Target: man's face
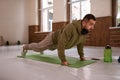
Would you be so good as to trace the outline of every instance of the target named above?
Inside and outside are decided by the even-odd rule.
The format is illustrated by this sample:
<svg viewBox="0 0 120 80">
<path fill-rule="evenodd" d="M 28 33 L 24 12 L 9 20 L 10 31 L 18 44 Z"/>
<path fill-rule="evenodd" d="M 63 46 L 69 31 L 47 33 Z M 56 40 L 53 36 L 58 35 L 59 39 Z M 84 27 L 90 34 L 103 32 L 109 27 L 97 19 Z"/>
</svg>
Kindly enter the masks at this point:
<svg viewBox="0 0 120 80">
<path fill-rule="evenodd" d="M 96 21 L 92 19 L 84 21 L 83 20 L 82 26 L 83 24 L 83 27 L 89 31 L 89 32 L 94 29 L 94 28 Z"/>
</svg>

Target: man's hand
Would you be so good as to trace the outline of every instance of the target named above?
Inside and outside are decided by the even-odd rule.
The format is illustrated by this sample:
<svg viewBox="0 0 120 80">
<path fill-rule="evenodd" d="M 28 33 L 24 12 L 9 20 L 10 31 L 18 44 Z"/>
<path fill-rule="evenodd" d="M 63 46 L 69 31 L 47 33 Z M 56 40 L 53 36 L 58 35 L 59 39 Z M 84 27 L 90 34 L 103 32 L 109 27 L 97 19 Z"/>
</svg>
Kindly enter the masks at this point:
<svg viewBox="0 0 120 80">
<path fill-rule="evenodd" d="M 70 64 L 66 61 L 62 61 L 61 64 L 61 65 L 68 66 Z"/>
<path fill-rule="evenodd" d="M 82 61 L 85 61 L 85 58 L 84 57 L 80 57 L 81 62 Z"/>
</svg>

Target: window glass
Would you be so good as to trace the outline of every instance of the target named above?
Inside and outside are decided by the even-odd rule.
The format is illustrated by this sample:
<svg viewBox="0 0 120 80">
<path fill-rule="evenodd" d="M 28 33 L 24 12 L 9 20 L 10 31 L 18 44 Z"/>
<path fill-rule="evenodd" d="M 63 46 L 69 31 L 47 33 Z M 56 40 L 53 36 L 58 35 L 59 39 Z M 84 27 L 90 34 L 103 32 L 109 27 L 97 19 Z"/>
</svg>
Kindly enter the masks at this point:
<svg viewBox="0 0 120 80">
<path fill-rule="evenodd" d="M 53 0 L 42 0 L 42 5 L 41 12 L 42 12 L 41 16 L 41 20 L 42 24 L 41 22 L 42 28 L 40 29 L 44 32 L 47 32 L 52 31 L 52 27 L 53 15 Z"/>
<path fill-rule="evenodd" d="M 70 17 L 71 20 L 69 21 L 81 19 L 87 14 L 91 12 L 91 7 L 90 0 L 72 0 L 68 3 L 71 4 L 70 9 L 70 15 L 71 19 Z"/>
</svg>

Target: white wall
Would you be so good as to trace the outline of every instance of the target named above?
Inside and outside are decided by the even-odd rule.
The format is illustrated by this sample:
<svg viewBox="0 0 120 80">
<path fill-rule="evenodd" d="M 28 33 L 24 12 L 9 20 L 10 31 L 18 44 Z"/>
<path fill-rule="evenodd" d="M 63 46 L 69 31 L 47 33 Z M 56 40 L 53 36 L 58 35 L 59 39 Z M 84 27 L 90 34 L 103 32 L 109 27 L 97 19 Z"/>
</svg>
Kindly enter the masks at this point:
<svg viewBox="0 0 120 80">
<path fill-rule="evenodd" d="M 9 40 L 11 44 L 13 44 L 18 40 L 19 40 L 23 43 L 28 43 L 28 25 L 33 25 L 37 24 L 36 20 L 37 20 L 36 1 L 37 0 L 0 0 L 0 35 L 2 35 L 4 37 L 5 41 Z M 92 6 L 91 4 L 92 8 L 92 13 L 97 17 L 110 16 L 111 14 L 111 0 L 91 0 Z M 66 8 L 65 3 L 66 5 L 66 0 L 54 0 L 54 14 L 53 18 L 54 18 L 53 22 L 57 22 L 66 21 Z"/>
<path fill-rule="evenodd" d="M 57 22 L 66 21 L 67 20 L 66 17 L 66 0 L 52 0 L 54 1 L 53 4 L 54 4 L 53 9 L 54 14 L 53 15 L 53 22 Z"/>
<path fill-rule="evenodd" d="M 23 43 L 27 43 L 28 41 L 28 25 L 31 25 L 36 24 L 36 20 L 35 7 L 35 0 L 0 0 L 0 35 L 3 36 L 4 40 L 7 41 L 7 40 L 11 43 L 9 44 L 14 44 L 18 41 L 16 40 L 20 40 Z"/>
<path fill-rule="evenodd" d="M 91 13 L 95 15 L 97 17 L 110 16 L 111 16 L 111 0 L 91 0 L 91 5 L 92 3 L 91 8 Z"/>
<path fill-rule="evenodd" d="M 95 15 L 96 17 L 111 16 L 111 0 L 91 0 L 91 13 Z M 54 14 L 52 15 L 54 15 L 53 19 L 54 17 L 53 22 L 67 21 L 66 20 L 66 7 L 65 6 L 66 2 L 65 4 L 66 0 L 54 0 Z"/>
</svg>

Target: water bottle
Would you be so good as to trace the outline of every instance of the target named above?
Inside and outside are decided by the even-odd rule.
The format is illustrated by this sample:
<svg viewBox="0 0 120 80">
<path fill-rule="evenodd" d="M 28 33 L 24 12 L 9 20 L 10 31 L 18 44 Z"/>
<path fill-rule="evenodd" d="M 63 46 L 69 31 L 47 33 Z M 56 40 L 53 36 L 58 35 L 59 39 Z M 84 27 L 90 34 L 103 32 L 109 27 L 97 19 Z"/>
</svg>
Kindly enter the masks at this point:
<svg viewBox="0 0 120 80">
<path fill-rule="evenodd" d="M 110 46 L 111 45 L 107 45 L 104 50 L 104 62 L 112 62 L 112 50 Z"/>
</svg>

